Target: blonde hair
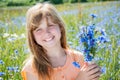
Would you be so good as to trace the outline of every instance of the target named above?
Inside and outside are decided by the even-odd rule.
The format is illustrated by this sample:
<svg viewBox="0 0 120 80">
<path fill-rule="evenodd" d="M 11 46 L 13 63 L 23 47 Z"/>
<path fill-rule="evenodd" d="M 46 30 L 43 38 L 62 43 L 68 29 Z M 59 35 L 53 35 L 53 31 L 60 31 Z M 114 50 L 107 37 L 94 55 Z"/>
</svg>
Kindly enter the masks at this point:
<svg viewBox="0 0 120 80">
<path fill-rule="evenodd" d="M 59 15 L 58 14 L 56 9 L 52 4 L 46 3 L 41 3 L 37 4 L 29 9 L 28 8 L 27 15 L 27 30 L 28 44 L 33 56 L 33 65 L 34 65 L 36 70 L 38 74 L 38 75 L 42 77 L 42 80 L 44 79 L 45 80 L 45 78 L 48 79 L 46 78 L 50 79 L 51 76 L 50 75 L 52 71 L 52 67 L 49 59 L 48 58 L 47 53 L 46 55 L 46 50 L 40 45 L 37 44 L 33 35 L 33 31 L 40 25 L 40 22 L 43 18 L 44 17 L 50 16 L 53 22 L 59 25 L 61 32 L 61 38 L 60 40 L 62 48 L 67 49 L 68 46 L 67 45 L 66 39 L 65 26 L 63 21 Z"/>
</svg>

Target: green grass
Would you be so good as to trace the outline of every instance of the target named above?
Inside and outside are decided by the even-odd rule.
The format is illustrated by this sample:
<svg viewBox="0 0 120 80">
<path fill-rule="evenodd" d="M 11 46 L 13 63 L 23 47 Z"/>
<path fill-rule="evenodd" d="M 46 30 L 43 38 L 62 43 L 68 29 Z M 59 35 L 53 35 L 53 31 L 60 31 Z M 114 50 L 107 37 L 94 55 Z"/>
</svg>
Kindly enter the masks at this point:
<svg viewBox="0 0 120 80">
<path fill-rule="evenodd" d="M 120 20 L 119 16 L 120 10 L 120 2 L 101 2 L 97 3 L 88 3 L 76 4 L 72 4 L 56 5 L 56 8 L 61 12 L 66 11 L 64 12 L 70 11 L 67 14 L 63 13 L 61 15 L 63 18 L 66 24 L 67 38 L 68 44 L 69 42 L 73 43 L 69 46 L 75 49 L 80 46 L 79 42 L 79 38 L 77 37 L 80 27 L 88 25 L 91 21 L 90 13 L 91 14 L 93 13 L 98 15 L 97 19 L 93 22 L 96 24 L 98 24 L 97 27 L 105 28 L 109 38 L 110 38 L 110 42 L 105 45 L 104 47 L 99 50 L 96 56 L 97 57 L 101 60 L 99 60 L 97 61 L 100 67 L 101 66 L 105 66 L 106 68 L 106 73 L 102 74 L 100 80 L 119 80 L 120 78 L 120 68 L 119 70 L 120 64 L 120 23 L 119 25 Z M 0 76 L 0 78 L 3 78 L 3 80 L 9 80 L 7 79 L 14 80 L 20 80 L 22 79 L 20 73 L 22 65 L 23 62 L 29 53 L 26 42 L 26 38 L 24 37 L 20 38 L 21 34 L 26 34 L 25 28 L 25 24 L 22 24 L 22 21 L 25 16 L 26 10 L 29 8 L 27 7 L 20 7 L 18 8 L 12 7 L 8 8 L 1 8 L 0 11 L 0 60 L 3 60 L 4 64 L 0 64 L 0 72 L 4 72 L 6 73 L 2 76 Z M 18 67 L 18 72 L 15 72 L 7 70 L 7 67 L 10 67 Z M 4 32 L 9 34 L 9 36 L 5 37 L 3 37 Z M 78 10 L 78 12 L 74 13 L 72 13 L 71 10 Z M 14 38 L 14 40 L 10 41 L 7 40 L 10 38 Z M 10 34 L 15 34 L 19 36 L 17 37 L 16 37 Z M 19 22 L 16 24 L 17 23 L 12 21 L 14 20 Z M 17 19 L 22 16 L 22 19 Z M 116 19 L 116 23 L 115 21 Z"/>
</svg>

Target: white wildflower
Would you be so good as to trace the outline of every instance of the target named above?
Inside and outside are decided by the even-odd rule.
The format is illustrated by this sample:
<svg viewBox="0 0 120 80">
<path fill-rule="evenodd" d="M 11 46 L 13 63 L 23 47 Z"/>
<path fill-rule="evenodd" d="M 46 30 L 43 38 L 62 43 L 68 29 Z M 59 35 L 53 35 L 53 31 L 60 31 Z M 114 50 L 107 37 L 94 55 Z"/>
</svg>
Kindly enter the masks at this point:
<svg viewBox="0 0 120 80">
<path fill-rule="evenodd" d="M 3 34 L 3 38 L 5 38 L 9 36 L 11 34 L 5 33 Z"/>
<path fill-rule="evenodd" d="M 10 37 L 14 37 L 17 38 L 19 36 L 15 33 L 10 35 L 12 36 Z"/>
<path fill-rule="evenodd" d="M 22 33 L 20 36 L 20 39 L 25 38 L 25 34 Z"/>
<path fill-rule="evenodd" d="M 18 38 L 12 37 L 11 37 L 7 39 L 8 42 L 12 42 L 16 40 Z"/>
</svg>

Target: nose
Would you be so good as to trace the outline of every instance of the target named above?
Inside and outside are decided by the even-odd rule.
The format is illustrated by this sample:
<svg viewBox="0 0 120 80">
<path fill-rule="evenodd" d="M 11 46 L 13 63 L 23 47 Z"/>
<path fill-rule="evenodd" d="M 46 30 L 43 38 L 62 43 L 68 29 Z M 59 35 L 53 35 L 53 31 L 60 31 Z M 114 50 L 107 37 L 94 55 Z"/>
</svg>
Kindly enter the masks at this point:
<svg viewBox="0 0 120 80">
<path fill-rule="evenodd" d="M 45 17 L 43 24 L 44 28 L 43 26 L 44 31 L 44 35 L 48 34 L 47 35 L 50 33 L 48 21 L 47 21 Z"/>
<path fill-rule="evenodd" d="M 47 25 L 44 31 L 46 32 L 44 33 L 50 33 L 48 26 Z"/>
<path fill-rule="evenodd" d="M 44 36 L 50 36 L 50 31 L 47 25 L 46 28 L 44 30 Z"/>
</svg>

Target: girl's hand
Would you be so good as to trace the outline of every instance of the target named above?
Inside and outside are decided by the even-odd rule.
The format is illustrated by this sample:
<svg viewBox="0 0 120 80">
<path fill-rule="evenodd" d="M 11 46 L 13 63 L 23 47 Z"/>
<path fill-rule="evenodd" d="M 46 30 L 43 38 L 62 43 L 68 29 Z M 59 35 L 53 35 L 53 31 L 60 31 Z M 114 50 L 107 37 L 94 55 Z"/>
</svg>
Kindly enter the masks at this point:
<svg viewBox="0 0 120 80">
<path fill-rule="evenodd" d="M 98 80 L 100 76 L 101 73 L 100 68 L 101 67 L 99 67 L 94 63 L 87 63 L 87 66 L 86 64 L 81 68 L 79 73 L 76 79 L 77 80 Z"/>
</svg>

